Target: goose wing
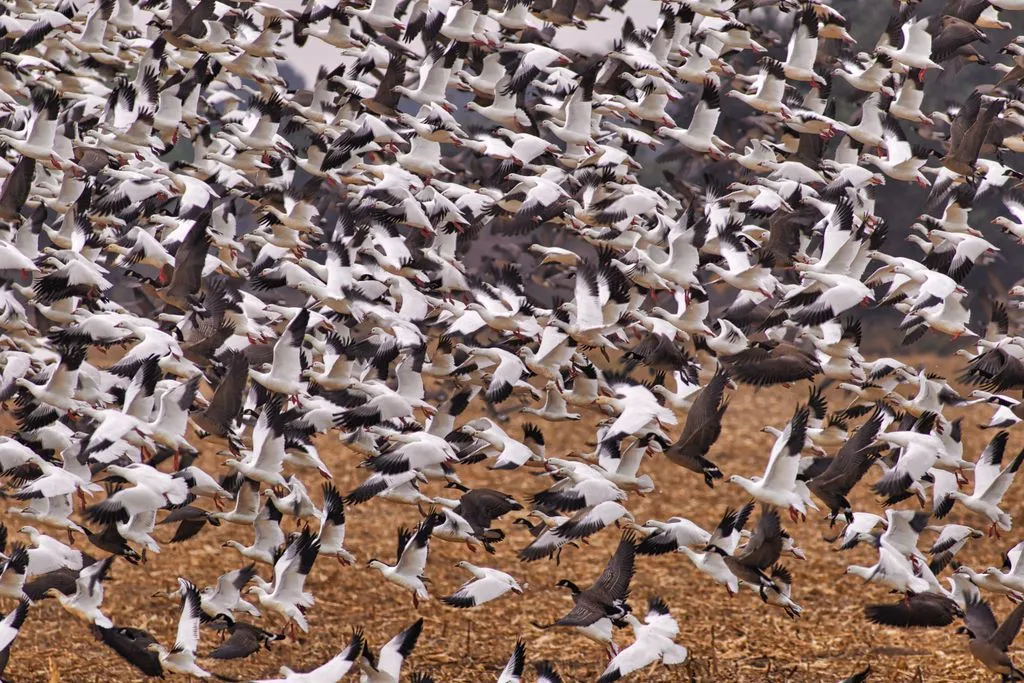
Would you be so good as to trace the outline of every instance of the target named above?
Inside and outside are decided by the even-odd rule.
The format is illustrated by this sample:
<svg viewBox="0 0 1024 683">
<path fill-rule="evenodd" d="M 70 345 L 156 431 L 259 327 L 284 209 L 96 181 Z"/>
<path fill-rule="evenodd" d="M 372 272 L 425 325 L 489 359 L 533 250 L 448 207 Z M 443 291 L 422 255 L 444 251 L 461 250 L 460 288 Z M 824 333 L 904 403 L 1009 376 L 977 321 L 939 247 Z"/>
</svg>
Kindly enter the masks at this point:
<svg viewBox="0 0 1024 683">
<path fill-rule="evenodd" d="M 178 623 L 174 650 L 195 653 L 198 647 L 201 610 L 201 599 L 197 586 L 186 580 L 179 577 L 178 582 L 182 592 L 181 611 Z"/>
</svg>

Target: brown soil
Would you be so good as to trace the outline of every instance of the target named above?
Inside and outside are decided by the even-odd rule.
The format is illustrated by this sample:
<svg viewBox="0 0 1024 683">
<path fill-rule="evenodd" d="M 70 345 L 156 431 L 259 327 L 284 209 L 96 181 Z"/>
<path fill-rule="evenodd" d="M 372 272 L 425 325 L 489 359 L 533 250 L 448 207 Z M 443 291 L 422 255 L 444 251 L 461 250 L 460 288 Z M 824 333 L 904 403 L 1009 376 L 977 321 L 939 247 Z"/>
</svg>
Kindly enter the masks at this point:
<svg viewBox="0 0 1024 683">
<path fill-rule="evenodd" d="M 550 622 L 571 608 L 568 594 L 553 585 L 562 577 L 588 585 L 602 569 L 620 534 L 614 529 L 605 530 L 579 549 L 564 551 L 560 567 L 551 562 L 519 563 L 514 552 L 528 543 L 528 535 L 507 516 L 500 525 L 509 536 L 494 555 L 470 554 L 464 545 L 433 541 L 428 564 L 432 599 L 415 611 L 407 594 L 364 565 L 371 556 L 393 561 L 396 526 L 414 524 L 421 518 L 416 508 L 375 501 L 348 510 L 348 545 L 358 556 L 358 565 L 349 568 L 321 557 L 306 584 L 318 601 L 309 613 L 310 633 L 297 642 L 287 641 L 239 662 L 202 661 L 217 674 L 244 678 L 272 676 L 283 663 L 299 671 L 316 667 L 343 648 L 354 628 L 361 628 L 375 648 L 420 616 L 426 621 L 423 634 L 403 673 L 426 671 L 441 681 L 494 681 L 519 636 L 527 641 L 527 661 L 551 660 L 566 681 L 594 680 L 608 661 L 599 646 L 566 629 L 537 630 L 530 621 Z M 875 671 L 871 681 L 983 681 L 993 679 L 972 660 L 953 628 L 911 632 L 879 627 L 866 622 L 861 611 L 867 602 L 890 600 L 884 589 L 843 574 L 847 564 L 874 564 L 874 551 L 863 547 L 844 554 L 832 552 L 822 537 L 828 526 L 818 515 L 804 523 L 786 525 L 809 559 L 783 558 L 795 575 L 795 598 L 804 608 L 803 619 L 791 620 L 748 590 L 730 600 L 724 588 L 696 571 L 683 556 L 639 557 L 632 592 L 634 605 L 641 613 L 648 595 L 661 595 L 681 624 L 680 642 L 690 649 L 689 662 L 670 670 L 660 666 L 634 675 L 636 681 L 837 681 L 870 663 Z M 150 629 L 163 643 L 172 644 L 178 612 L 176 602 L 151 596 L 183 576 L 205 587 L 221 573 L 243 565 L 241 557 L 220 545 L 227 537 L 251 541 L 251 531 L 226 524 L 180 546 L 167 545 L 143 567 L 116 562 L 107 588 L 104 610 L 118 624 Z M 90 636 L 88 628 L 50 600 L 33 607 L 13 651 L 7 675 L 15 681 L 62 681 L 80 683 L 144 680 L 140 675 Z M 727 475 L 761 473 L 772 438 L 758 431 L 763 424 L 783 425 L 808 387 L 734 392 L 721 438 L 711 454 Z M 628 501 L 637 521 L 681 515 L 711 529 L 727 506 L 741 506 L 747 499 L 740 489 L 723 483 L 709 490 L 698 477 L 660 458 L 644 465 L 659 487 L 655 494 Z M 523 596 L 509 595 L 469 612 L 444 607 L 436 598 L 450 593 L 468 577 L 453 565 L 462 558 L 510 572 L 529 586 Z M 522 499 L 547 485 L 526 471 L 496 474 L 479 465 L 463 470 L 465 484 L 494 486 Z M 592 418 L 579 423 L 543 424 L 549 456 L 587 449 L 595 431 Z M 318 443 L 343 492 L 352 489 L 366 473 L 353 467 L 360 458 L 330 436 Z M 993 565 L 1018 536 L 1013 533 L 999 541 L 983 540 L 968 547 L 958 559 L 979 569 Z M 975 458 L 989 436 L 972 426 L 988 412 L 974 409 L 967 411 L 966 453 Z M 857 509 L 881 510 L 864 482 L 852 496 Z M 1008 512 L 1024 520 L 1020 481 L 1006 497 Z M 219 635 L 203 629 L 199 653 L 215 648 Z M 948 520 L 984 525 L 957 508 Z M 218 472 L 212 448 L 201 463 Z M 1002 618 L 1010 604 L 999 598 L 993 607 Z M 505 428 L 514 434 L 523 420 L 516 415 Z M 1014 434 L 1009 451 L 1016 454 L 1023 441 Z M 428 493 L 450 495 L 433 482 Z M 631 641 L 626 630 L 617 639 L 624 645 Z M 157 537 L 168 538 L 171 530 L 158 529 Z M 263 566 L 260 574 L 269 579 L 271 568 Z M 830 392 L 833 402 L 841 405 L 842 397 Z"/>
</svg>

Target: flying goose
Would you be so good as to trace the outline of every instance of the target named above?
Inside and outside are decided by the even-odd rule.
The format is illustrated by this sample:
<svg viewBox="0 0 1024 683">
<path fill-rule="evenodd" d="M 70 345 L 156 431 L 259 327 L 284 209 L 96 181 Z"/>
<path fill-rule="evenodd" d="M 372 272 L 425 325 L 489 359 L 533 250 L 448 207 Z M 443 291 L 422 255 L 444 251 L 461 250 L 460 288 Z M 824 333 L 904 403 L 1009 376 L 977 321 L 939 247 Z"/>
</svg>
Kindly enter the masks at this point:
<svg viewBox="0 0 1024 683">
<path fill-rule="evenodd" d="M 401 669 L 405 660 L 409 657 L 416 646 L 423 629 L 424 622 L 422 618 L 414 622 L 391 639 L 381 648 L 379 655 L 375 655 L 367 644 L 363 646 L 361 655 L 356 659 L 362 672 L 361 679 L 371 683 L 389 683 L 400 680 Z"/>
<path fill-rule="evenodd" d="M 343 498 L 332 484 L 324 484 L 322 488 L 323 494 L 323 505 L 320 517 L 320 526 L 317 536 L 321 555 L 336 557 L 341 565 L 349 565 L 355 563 L 355 557 L 349 551 L 344 548 L 345 530 L 345 515 Z"/>
<path fill-rule="evenodd" d="M 104 591 L 102 582 L 115 556 L 111 555 L 105 559 L 83 568 L 76 579 L 76 589 L 73 595 L 68 596 L 55 587 L 46 591 L 57 598 L 63 608 L 78 618 L 102 628 L 113 628 L 113 623 L 99 609 L 104 597 Z"/>
<path fill-rule="evenodd" d="M 472 551 L 474 540 L 479 541 L 489 552 L 493 553 L 492 543 L 503 540 L 505 534 L 498 529 L 491 528 L 493 521 L 510 512 L 522 509 L 522 505 L 512 497 L 494 489 L 480 488 L 465 491 L 454 508 L 441 510 L 447 520 L 434 528 L 433 534 L 441 539 L 465 541 Z M 464 488 L 455 483 L 451 483 L 452 488 Z"/>
<path fill-rule="evenodd" d="M 609 683 L 620 679 L 655 662 L 659 661 L 668 666 L 678 665 L 685 661 L 689 653 L 685 647 L 674 642 L 679 632 L 678 625 L 670 613 L 667 605 L 659 598 L 655 596 L 648 599 L 648 607 L 642 624 L 633 614 L 628 613 L 622 618 L 632 627 L 635 637 L 634 643 L 614 656 L 599 679 L 599 683 Z"/>
<path fill-rule="evenodd" d="M 681 435 L 665 452 L 666 457 L 674 463 L 703 475 L 706 485 L 711 488 L 715 479 L 720 479 L 723 475 L 716 465 L 706 458 L 707 454 L 720 435 L 722 418 L 728 406 L 728 401 L 724 399 L 724 391 L 729 381 L 729 375 L 724 369 L 719 369 L 693 402 L 688 412 Z"/>
<path fill-rule="evenodd" d="M 202 678 L 210 678 L 210 673 L 199 667 L 195 660 L 199 639 L 201 608 L 201 600 L 198 589 L 188 581 L 179 578 L 182 596 L 181 601 L 181 613 L 178 624 L 176 640 L 173 649 L 169 650 L 157 642 L 147 645 L 148 650 L 156 653 L 164 670 L 176 673 Z"/>
<path fill-rule="evenodd" d="M 1012 524 L 1012 518 L 1000 509 L 1000 502 L 1012 483 L 1016 472 L 1024 460 L 1024 449 L 1006 467 L 1002 467 L 1002 460 L 1009 434 L 1002 430 L 991 440 L 982 453 L 974 467 L 975 477 L 974 490 L 972 494 L 968 495 L 959 491 L 950 491 L 939 505 L 939 516 L 945 516 L 958 501 L 973 512 L 984 516 L 990 521 L 989 536 L 999 536 L 999 531 L 1009 531 Z"/>
<path fill-rule="evenodd" d="M 361 632 L 356 631 L 345 648 L 331 659 L 315 669 L 305 673 L 296 672 L 286 666 L 281 666 L 280 677 L 275 679 L 261 679 L 253 683 L 323 683 L 329 681 L 337 681 L 344 677 L 353 666 L 360 658 L 366 646 Z"/>
<path fill-rule="evenodd" d="M 968 638 L 968 651 L 989 670 L 1000 675 L 1010 681 L 1020 675 L 1020 671 L 1015 668 L 1007 651 L 1016 637 L 1024 620 L 1024 603 L 1017 605 L 1001 624 L 998 624 L 989 604 L 985 600 L 976 599 L 968 602 L 964 610 L 964 626 L 959 627 L 957 632 L 966 634 Z"/>
<path fill-rule="evenodd" d="M 850 491 L 871 467 L 873 458 L 877 455 L 877 450 L 871 450 L 878 433 L 883 426 L 883 412 L 881 408 L 877 408 L 869 419 L 842 446 L 825 470 L 816 476 L 807 483 L 807 488 L 830 508 L 832 522 L 841 512 L 845 517 L 848 525 L 853 523 L 854 512 L 846 497 Z"/>
<path fill-rule="evenodd" d="M 444 604 L 459 608 L 472 608 L 493 600 L 510 591 L 522 595 L 523 589 L 517 581 L 510 575 L 504 572 L 494 569 L 476 566 L 464 561 L 460 561 L 455 565 L 470 572 L 476 579 L 463 584 L 451 595 L 441 599 Z"/>
<path fill-rule="evenodd" d="M 514 649 L 505 666 L 501 672 L 498 679 L 498 683 L 521 683 L 525 667 L 526 645 L 524 641 L 520 638 L 516 642 Z"/>
<path fill-rule="evenodd" d="M 963 617 L 964 613 L 956 602 L 945 596 L 930 592 L 912 594 L 894 604 L 874 604 L 865 606 L 865 615 L 869 622 L 892 627 L 905 628 L 928 628 L 949 626 L 957 617 Z"/>
<path fill-rule="evenodd" d="M 429 540 L 435 526 L 441 523 L 441 517 L 437 515 L 430 515 L 422 521 L 414 532 L 400 527 L 397 537 L 396 564 L 392 567 L 374 558 L 369 560 L 367 565 L 380 571 L 386 580 L 410 591 L 412 595 L 413 606 L 418 607 L 420 600 L 428 600 L 429 596 L 422 575 L 426 565 Z"/>
<path fill-rule="evenodd" d="M 705 530 L 689 520 L 681 517 L 671 517 L 665 522 L 654 520 L 648 520 L 642 527 L 636 527 L 637 531 L 646 535 L 637 547 L 636 552 L 642 555 L 658 555 L 678 551 L 681 547 L 698 545 L 704 547 L 710 542 L 712 535 Z"/>
<path fill-rule="evenodd" d="M 809 413 L 807 406 L 798 406 L 793 417 L 773 447 L 764 476 L 753 479 L 748 479 L 738 475 L 733 475 L 726 481 L 740 486 L 753 498 L 769 504 L 787 508 L 794 521 L 799 517 L 806 517 L 806 510 L 809 500 L 798 490 L 797 479 L 800 456 L 806 437 L 806 430 Z M 811 501 L 810 507 L 814 507 Z"/>
<path fill-rule="evenodd" d="M 739 593 L 739 586 L 737 578 L 726 566 L 724 558 L 734 552 L 738 546 L 742 529 L 755 505 L 751 503 L 738 510 L 727 509 L 711 536 L 704 550 L 700 552 L 694 550 L 687 546 L 679 546 L 678 550 L 686 555 L 699 570 L 707 574 L 718 583 L 725 585 L 730 595 Z"/>
<path fill-rule="evenodd" d="M 208 655 L 214 659 L 235 659 L 247 657 L 257 652 L 262 648 L 270 649 L 269 643 L 284 639 L 283 635 L 272 633 L 251 624 L 241 621 L 235 621 L 224 627 L 230 634 L 226 640 Z"/>
<path fill-rule="evenodd" d="M 621 620 L 628 612 L 626 601 L 629 595 L 629 587 L 634 571 L 635 544 L 631 533 L 625 532 L 615 551 L 602 573 L 590 587 L 582 590 L 573 582 L 567 579 L 560 580 L 557 585 L 569 589 L 572 595 L 574 606 L 570 612 L 553 623 L 545 626 L 533 624 L 539 628 L 549 628 L 555 626 L 572 626 L 579 630 L 582 635 L 607 646 L 613 657 L 616 652 L 612 639 L 612 624 Z"/>
<path fill-rule="evenodd" d="M 163 668 L 158 655 L 148 647 L 156 642 L 152 635 L 144 630 L 131 627 L 120 627 L 114 626 L 106 628 L 94 624 L 91 628 L 100 640 L 126 661 L 145 675 L 158 677 L 163 675 Z"/>
<path fill-rule="evenodd" d="M 238 551 L 243 557 L 265 564 L 274 565 L 276 561 L 275 552 L 286 540 L 280 524 L 283 517 L 272 501 L 268 499 L 249 523 L 253 524 L 255 533 L 253 543 L 248 547 L 233 539 L 224 542 L 222 547 L 230 547 Z M 258 505 L 258 493 L 255 498 Z"/>
<path fill-rule="evenodd" d="M 273 582 L 266 587 L 259 585 L 248 588 L 247 593 L 255 595 L 260 606 L 278 614 L 286 618 L 294 640 L 296 625 L 304 632 L 308 632 L 308 624 L 304 612 L 304 607 L 308 607 L 313 598 L 303 590 L 305 581 L 314 564 L 319 552 L 319 544 L 316 539 L 307 529 L 291 541 L 280 556 L 274 563 L 274 573 Z"/>
</svg>

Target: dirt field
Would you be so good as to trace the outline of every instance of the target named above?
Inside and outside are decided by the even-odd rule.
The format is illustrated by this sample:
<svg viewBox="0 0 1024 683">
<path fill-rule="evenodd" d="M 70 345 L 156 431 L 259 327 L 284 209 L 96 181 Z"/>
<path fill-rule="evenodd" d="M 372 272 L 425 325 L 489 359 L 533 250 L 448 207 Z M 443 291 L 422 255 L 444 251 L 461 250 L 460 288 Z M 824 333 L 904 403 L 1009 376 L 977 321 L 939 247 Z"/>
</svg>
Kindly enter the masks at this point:
<svg viewBox="0 0 1024 683">
<path fill-rule="evenodd" d="M 298 643 L 284 642 L 241 662 L 201 662 L 218 674 L 246 679 L 275 675 L 282 663 L 302 671 L 319 665 L 344 646 L 353 628 L 363 628 L 370 644 L 376 648 L 420 615 L 426 620 L 423 635 L 403 672 L 426 671 L 440 681 L 494 681 L 519 636 L 527 641 L 527 662 L 550 659 L 567 682 L 593 680 L 607 663 L 602 648 L 568 630 L 539 631 L 530 621 L 550 622 L 571 608 L 568 592 L 553 586 L 562 577 L 587 586 L 601 570 L 619 538 L 616 529 L 605 530 L 580 550 L 567 549 L 559 567 L 552 562 L 520 563 L 514 553 L 530 540 L 509 514 L 500 526 L 509 534 L 495 556 L 470 555 L 465 546 L 433 541 L 426 574 L 433 580 L 431 601 L 414 611 L 409 596 L 364 565 L 371 556 L 393 562 L 396 526 L 416 524 L 420 516 L 415 508 L 375 501 L 348 510 L 348 547 L 357 554 L 358 564 L 349 568 L 321 557 L 306 584 L 318 601 L 309 613 L 311 632 Z M 843 574 L 847 564 L 874 564 L 874 551 L 862 547 L 843 554 L 832 552 L 822 537 L 828 526 L 818 518 L 787 527 L 809 558 L 805 562 L 783 558 L 795 576 L 795 598 L 804 608 L 803 618 L 794 622 L 747 590 L 731 600 L 724 589 L 696 571 L 682 555 L 639 557 L 631 594 L 640 613 L 649 594 L 664 597 L 681 624 L 680 642 L 690 649 L 689 662 L 672 670 L 660 667 L 636 674 L 635 681 L 838 681 L 870 662 L 876 672 L 871 681 L 992 681 L 973 661 L 953 629 L 908 632 L 871 625 L 861 615 L 864 603 L 889 599 L 884 590 Z M 172 587 L 180 574 L 205 587 L 221 573 L 242 566 L 242 558 L 220 543 L 230 537 L 249 542 L 251 531 L 225 524 L 181 546 L 167 545 L 144 566 L 114 564 L 103 607 L 116 624 L 150 629 L 164 644 L 172 645 L 178 610 L 171 600 L 150 597 L 155 591 Z M 87 627 L 50 600 L 33 607 L 13 651 L 7 675 L 13 681 L 62 681 L 73 683 L 143 680 L 140 675 L 90 636 Z M 807 390 L 806 384 L 795 388 L 736 392 L 726 417 L 723 435 L 711 455 L 726 474 L 753 475 L 762 471 L 772 439 L 757 430 L 766 423 L 782 426 Z M 638 521 L 681 514 L 710 529 L 727 506 L 740 506 L 748 500 L 740 488 L 722 484 L 708 490 L 698 476 L 659 458 L 645 465 L 658 487 L 656 494 L 628 501 Z M 523 596 L 508 595 L 473 611 L 446 608 L 436 598 L 450 593 L 468 577 L 453 564 L 463 558 L 507 571 L 529 586 Z M 525 472 L 493 474 L 480 465 L 464 470 L 465 484 L 495 486 L 522 499 L 547 484 Z M 577 424 L 543 425 L 549 455 L 589 449 L 594 416 Z M 366 473 L 353 467 L 360 457 L 331 439 L 318 443 L 343 493 L 356 485 Z M 998 542 L 985 540 L 968 547 L 958 558 L 980 570 L 999 561 L 999 554 L 1019 537 L 1013 532 Z M 988 411 L 970 409 L 965 432 L 966 452 L 973 460 L 989 436 L 972 426 Z M 1007 496 L 1009 513 L 1024 520 L 1024 481 L 1017 481 Z M 881 510 L 863 482 L 854 493 L 855 508 Z M 215 648 L 219 636 L 204 629 L 199 647 L 202 655 Z M 984 528 L 982 520 L 965 517 L 959 505 L 949 519 Z M 1024 437 L 1012 434 L 1008 456 L 1024 446 Z M 1009 603 L 1002 598 L 993 605 L 999 618 L 1009 612 Z M 516 415 L 505 429 L 514 432 L 521 419 Z M 215 457 L 207 453 L 202 463 L 214 468 Z M 156 536 L 168 539 L 172 530 L 159 528 Z M 617 640 L 627 645 L 631 635 L 624 630 Z M 828 393 L 834 405 L 844 405 L 838 394 Z M 427 493 L 446 495 L 437 483 Z M 270 567 L 263 566 L 260 574 L 270 579 Z"/>
</svg>

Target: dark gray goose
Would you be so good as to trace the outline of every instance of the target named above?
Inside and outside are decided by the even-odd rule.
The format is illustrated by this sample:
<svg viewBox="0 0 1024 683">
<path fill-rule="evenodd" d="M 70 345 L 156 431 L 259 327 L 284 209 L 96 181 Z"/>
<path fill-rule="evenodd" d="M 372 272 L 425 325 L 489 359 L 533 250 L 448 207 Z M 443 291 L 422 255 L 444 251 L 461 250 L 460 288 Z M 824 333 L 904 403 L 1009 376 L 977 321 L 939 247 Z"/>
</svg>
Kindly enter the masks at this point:
<svg viewBox="0 0 1024 683">
<path fill-rule="evenodd" d="M 830 508 L 830 523 L 834 522 L 840 513 L 844 516 L 848 524 L 853 523 L 853 509 L 846 496 L 872 466 L 874 458 L 878 456 L 884 448 L 874 445 L 877 435 L 882 428 L 884 412 L 880 406 L 875 411 L 871 418 L 860 427 L 853 436 L 846 441 L 825 469 L 807 483 L 808 489 Z"/>
<path fill-rule="evenodd" d="M 721 479 L 723 475 L 717 466 L 705 457 L 720 435 L 722 418 L 728 406 L 728 401 L 724 399 L 724 392 L 729 380 L 729 374 L 720 368 L 695 399 L 688 413 L 681 435 L 664 453 L 671 462 L 702 475 L 707 486 L 713 488 L 714 480 Z"/>
<path fill-rule="evenodd" d="M 222 644 L 212 651 L 208 656 L 214 659 L 226 660 L 244 658 L 258 652 L 261 648 L 270 649 L 270 643 L 286 639 L 284 635 L 266 631 L 252 624 L 242 621 L 236 621 L 229 624 L 216 623 L 214 627 L 225 629 L 230 635 Z"/>
<path fill-rule="evenodd" d="M 964 613 L 956 602 L 945 596 L 929 592 L 908 595 L 898 602 L 889 604 L 873 604 L 865 606 L 865 616 L 870 622 L 886 626 L 902 628 L 928 628 L 949 626 L 957 617 L 963 617 Z"/>
<path fill-rule="evenodd" d="M 750 347 L 737 353 L 721 357 L 720 361 L 733 379 L 739 382 L 761 387 L 782 384 L 786 385 L 803 380 L 811 380 L 821 372 L 821 366 L 811 354 L 787 342 L 778 342 L 770 340 L 760 341 L 751 341 Z"/>
<path fill-rule="evenodd" d="M 574 582 L 562 578 L 556 585 L 570 590 L 575 605 L 569 613 L 549 625 L 541 625 L 534 622 L 535 627 L 545 629 L 557 626 L 575 627 L 581 634 L 607 647 L 614 654 L 615 648 L 612 638 L 613 627 L 628 611 L 629 586 L 634 572 L 635 546 L 633 534 L 627 531 L 622 537 L 615 552 L 599 577 L 590 587 L 581 590 Z"/>
<path fill-rule="evenodd" d="M 958 628 L 957 632 L 968 635 L 968 651 L 990 671 L 1001 675 L 1003 681 L 1023 680 L 1024 675 L 1013 663 L 1007 651 L 1018 634 L 1024 619 L 1024 603 L 1018 604 L 1002 623 L 998 623 L 988 602 L 982 599 L 974 598 L 967 602 L 964 612 L 964 626 Z"/>
</svg>

